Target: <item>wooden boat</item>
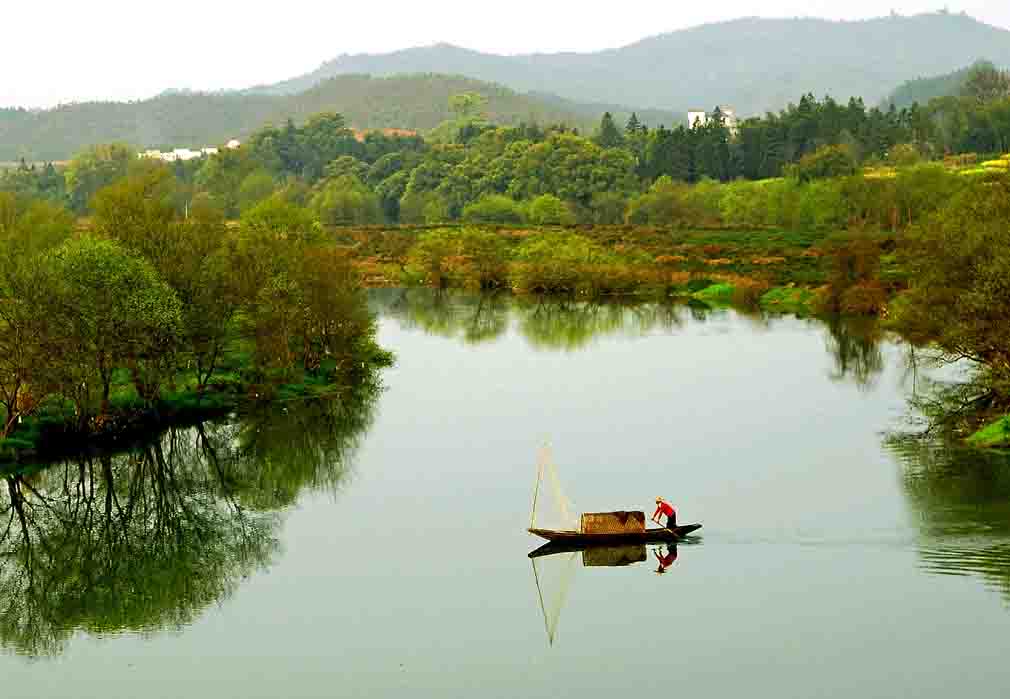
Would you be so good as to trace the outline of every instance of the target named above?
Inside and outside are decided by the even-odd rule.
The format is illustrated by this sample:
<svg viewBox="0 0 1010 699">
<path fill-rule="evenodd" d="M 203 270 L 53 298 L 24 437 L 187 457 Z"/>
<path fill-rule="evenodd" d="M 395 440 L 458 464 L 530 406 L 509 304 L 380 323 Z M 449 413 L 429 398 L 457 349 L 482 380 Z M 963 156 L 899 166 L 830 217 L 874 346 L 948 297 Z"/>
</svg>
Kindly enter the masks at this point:
<svg viewBox="0 0 1010 699">
<path fill-rule="evenodd" d="M 534 528 L 529 528 L 528 532 L 554 543 L 585 547 L 596 546 L 608 546 L 636 543 L 675 542 L 701 528 L 702 524 L 691 524 L 676 527 L 672 530 L 665 528 L 655 528 L 637 532 L 609 533 L 584 533 L 572 530 L 553 530 Z"/>
</svg>

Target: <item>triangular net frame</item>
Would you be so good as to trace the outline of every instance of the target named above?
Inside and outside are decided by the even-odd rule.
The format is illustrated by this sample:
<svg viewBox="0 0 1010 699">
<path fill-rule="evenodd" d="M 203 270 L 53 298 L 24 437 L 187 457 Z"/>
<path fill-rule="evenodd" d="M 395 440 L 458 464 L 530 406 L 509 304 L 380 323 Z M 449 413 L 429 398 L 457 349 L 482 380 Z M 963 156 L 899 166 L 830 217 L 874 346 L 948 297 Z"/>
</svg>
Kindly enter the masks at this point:
<svg viewBox="0 0 1010 699">
<path fill-rule="evenodd" d="M 563 493 L 550 444 L 545 442 L 537 453 L 537 472 L 530 523 L 530 529 L 545 529 L 579 531 L 579 518 L 573 504 Z M 549 644 L 552 645 L 557 635 L 561 612 L 563 608 L 581 558 L 579 551 L 534 558 L 532 562 L 539 601 L 543 614 Z"/>
<path fill-rule="evenodd" d="M 548 556 L 533 558 L 532 563 L 539 600 L 544 619 L 549 645 L 553 645 L 557 636 L 561 612 L 564 606 L 581 559 L 581 553 L 576 551 Z"/>
<path fill-rule="evenodd" d="M 537 462 L 537 477 L 535 483 L 530 523 L 530 529 L 545 529 L 579 531 L 579 519 L 573 504 L 563 493 L 552 451 L 549 443 L 545 443 L 538 451 Z"/>
</svg>

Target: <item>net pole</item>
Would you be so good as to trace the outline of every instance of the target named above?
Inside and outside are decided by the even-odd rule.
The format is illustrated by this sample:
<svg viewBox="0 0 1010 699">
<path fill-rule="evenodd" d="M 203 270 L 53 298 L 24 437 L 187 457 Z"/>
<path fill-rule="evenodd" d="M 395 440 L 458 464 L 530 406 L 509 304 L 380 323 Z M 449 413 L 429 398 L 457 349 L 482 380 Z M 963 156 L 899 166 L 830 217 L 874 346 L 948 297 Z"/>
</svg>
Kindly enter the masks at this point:
<svg viewBox="0 0 1010 699">
<path fill-rule="evenodd" d="M 542 450 L 541 453 L 541 458 L 538 459 L 537 470 L 537 475 L 535 483 L 532 506 L 531 512 L 530 529 L 535 528 L 535 523 L 536 509 L 538 498 L 539 488 L 543 475 L 543 465 Z"/>
</svg>

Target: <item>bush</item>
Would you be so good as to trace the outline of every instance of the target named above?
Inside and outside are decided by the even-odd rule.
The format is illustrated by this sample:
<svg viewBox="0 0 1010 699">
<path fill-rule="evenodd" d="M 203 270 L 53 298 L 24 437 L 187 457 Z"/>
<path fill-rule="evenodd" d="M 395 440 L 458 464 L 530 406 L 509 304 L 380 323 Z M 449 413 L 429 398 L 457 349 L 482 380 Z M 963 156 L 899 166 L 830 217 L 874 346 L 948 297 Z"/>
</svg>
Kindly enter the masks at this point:
<svg viewBox="0 0 1010 699">
<path fill-rule="evenodd" d="M 762 297 L 766 294 L 769 289 L 768 283 L 758 280 L 740 278 L 733 283 L 733 290 L 731 298 L 733 304 L 747 308 L 755 308 L 760 305 Z"/>
<path fill-rule="evenodd" d="M 530 202 L 528 217 L 530 223 L 536 225 L 571 225 L 575 222 L 575 218 L 567 205 L 559 198 L 550 194 L 543 194 Z"/>
<path fill-rule="evenodd" d="M 843 292 L 839 300 L 839 310 L 845 315 L 878 315 L 885 306 L 887 299 L 887 294 L 878 282 L 865 282 L 850 287 Z"/>
<path fill-rule="evenodd" d="M 354 176 L 344 176 L 333 180 L 326 181 L 320 190 L 312 199 L 311 206 L 325 225 L 362 225 L 383 223 L 382 209 L 377 195 Z"/>
<path fill-rule="evenodd" d="M 522 205 L 509 197 L 501 195 L 488 195 L 463 208 L 462 217 L 464 221 L 472 223 L 519 224 L 523 223 L 526 217 Z"/>
<path fill-rule="evenodd" d="M 831 146 L 823 146 L 815 151 L 802 157 L 793 170 L 800 182 L 807 182 L 820 179 L 843 177 L 854 174 L 857 169 L 857 164 L 851 149 L 845 145 L 835 145 Z"/>
<path fill-rule="evenodd" d="M 588 218 L 590 222 L 601 225 L 612 225 L 624 223 L 628 202 L 624 195 L 616 192 L 598 192 L 593 194 L 590 202 Z"/>
</svg>

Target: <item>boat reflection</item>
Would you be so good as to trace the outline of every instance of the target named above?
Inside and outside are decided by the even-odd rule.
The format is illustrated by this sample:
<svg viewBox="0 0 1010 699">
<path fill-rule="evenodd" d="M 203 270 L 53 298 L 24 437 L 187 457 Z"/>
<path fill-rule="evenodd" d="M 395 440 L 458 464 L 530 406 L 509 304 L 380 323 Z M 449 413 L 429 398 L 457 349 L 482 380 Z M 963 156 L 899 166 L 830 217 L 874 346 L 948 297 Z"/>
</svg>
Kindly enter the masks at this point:
<svg viewBox="0 0 1010 699">
<path fill-rule="evenodd" d="M 700 536 L 689 536 L 676 543 L 672 542 L 648 547 L 644 544 L 613 546 L 589 546 L 559 542 L 550 542 L 529 553 L 532 564 L 539 604 L 542 612 L 549 645 L 553 646 L 557 637 L 560 617 L 577 570 L 581 568 L 627 568 L 648 562 L 650 550 L 658 565 L 656 569 L 646 566 L 651 572 L 661 574 L 668 572 L 678 559 L 680 549 L 701 543 Z"/>
</svg>

